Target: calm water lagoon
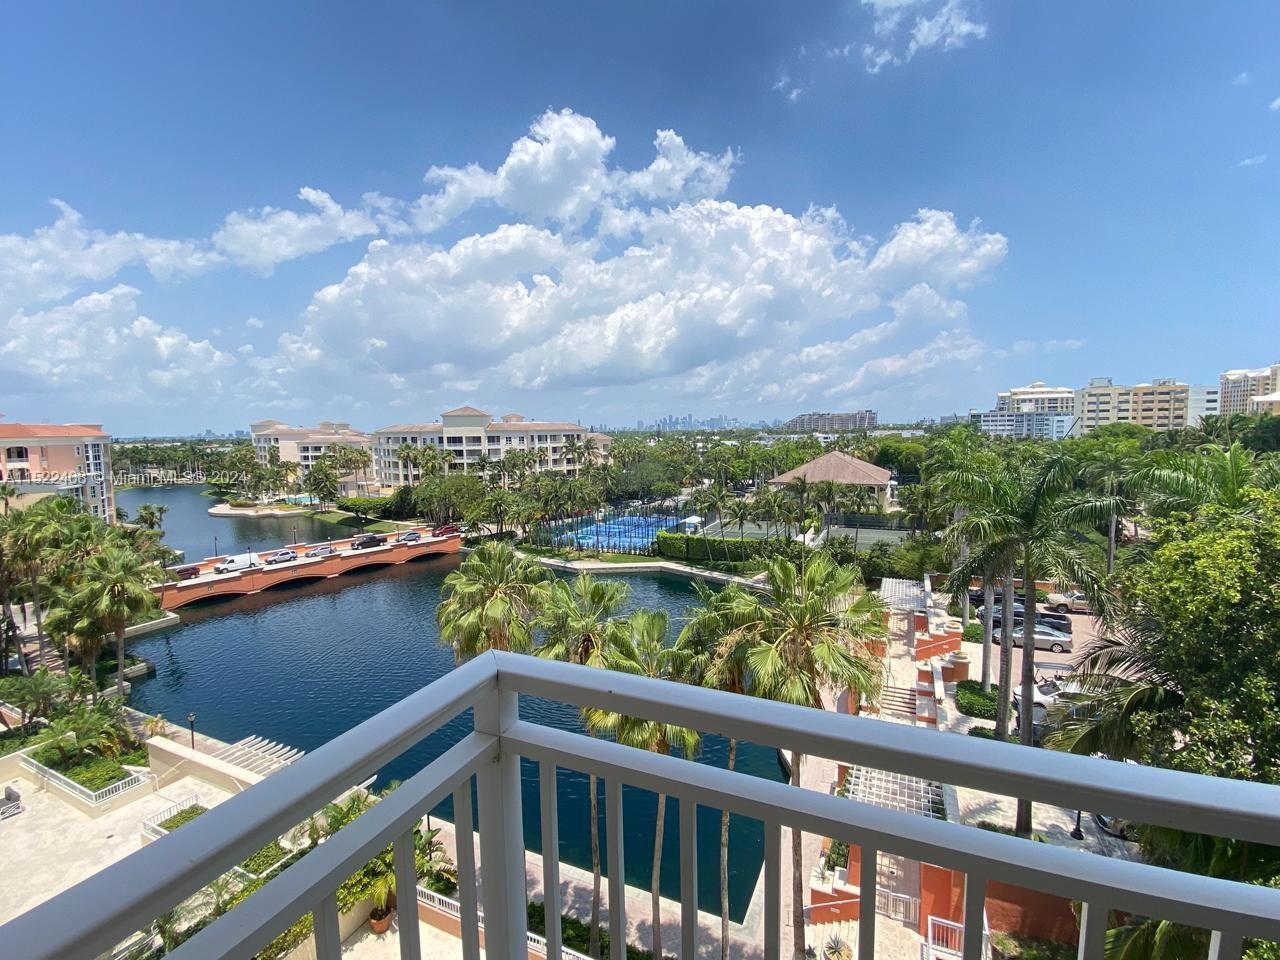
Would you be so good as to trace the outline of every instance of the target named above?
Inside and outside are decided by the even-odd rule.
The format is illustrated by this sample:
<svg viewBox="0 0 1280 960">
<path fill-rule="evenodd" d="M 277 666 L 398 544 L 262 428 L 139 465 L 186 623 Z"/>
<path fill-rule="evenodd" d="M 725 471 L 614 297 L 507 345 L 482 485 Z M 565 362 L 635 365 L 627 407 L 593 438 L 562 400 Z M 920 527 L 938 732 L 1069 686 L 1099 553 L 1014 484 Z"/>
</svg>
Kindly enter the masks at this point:
<svg viewBox="0 0 1280 960">
<path fill-rule="evenodd" d="M 459 563 L 458 557 L 440 557 L 261 594 L 182 608 L 182 627 L 131 642 L 129 650 L 156 663 L 156 675 L 134 683 L 132 705 L 180 723 L 193 711 L 200 731 L 230 742 L 255 734 L 310 751 L 419 688 L 448 674 L 454 667 L 452 651 L 440 643 L 436 617 L 443 579 Z M 165 541 L 193 558 L 211 554 L 215 534 L 222 553 L 265 548 L 291 539 L 294 522 L 304 540 L 324 540 L 332 526 L 302 517 L 273 520 L 213 518 L 205 511 L 215 502 L 194 486 L 122 490 L 117 501 L 132 515 L 142 502 L 168 505 Z M 730 837 L 730 914 L 740 920 L 754 891 L 762 860 L 762 827 L 758 821 L 734 817 Z M 649 886 L 656 797 L 645 790 L 624 790 L 626 829 L 624 858 L 628 883 L 644 888 Z M 585 775 L 560 771 L 561 860 L 590 869 L 588 788 Z M 674 635 L 695 595 L 686 580 L 656 576 L 625 577 L 632 590 L 629 606 L 667 609 Z M 699 899 L 703 909 L 718 913 L 718 811 L 699 808 Z M 469 731 L 469 712 L 382 770 L 381 782 L 408 778 Z M 522 715 L 537 722 L 571 730 L 582 730 L 576 709 L 536 698 L 522 698 Z M 676 898 L 679 890 L 678 808 L 668 804 L 662 875 L 664 894 Z M 525 832 L 528 848 L 540 852 L 537 766 L 527 761 L 522 768 Z M 738 749 L 738 769 L 767 779 L 782 780 L 776 751 L 747 744 Z M 724 766 L 728 741 L 709 736 L 702 741 L 698 762 Z M 600 805 L 603 849 L 603 785 Z M 452 818 L 447 804 L 439 815 Z"/>
</svg>

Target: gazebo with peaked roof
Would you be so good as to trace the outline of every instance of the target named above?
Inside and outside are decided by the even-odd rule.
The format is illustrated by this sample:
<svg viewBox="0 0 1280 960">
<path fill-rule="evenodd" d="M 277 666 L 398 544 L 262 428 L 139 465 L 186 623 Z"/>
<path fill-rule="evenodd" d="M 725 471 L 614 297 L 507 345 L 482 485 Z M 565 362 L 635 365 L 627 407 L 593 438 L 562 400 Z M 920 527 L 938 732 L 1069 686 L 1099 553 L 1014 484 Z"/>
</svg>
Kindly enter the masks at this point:
<svg viewBox="0 0 1280 960">
<path fill-rule="evenodd" d="M 868 486 L 887 490 L 892 477 L 889 471 L 840 451 L 830 451 L 796 468 L 779 475 L 768 482 L 775 486 L 784 486 L 796 478 L 802 477 L 811 484 L 826 481 L 848 486 Z"/>
</svg>

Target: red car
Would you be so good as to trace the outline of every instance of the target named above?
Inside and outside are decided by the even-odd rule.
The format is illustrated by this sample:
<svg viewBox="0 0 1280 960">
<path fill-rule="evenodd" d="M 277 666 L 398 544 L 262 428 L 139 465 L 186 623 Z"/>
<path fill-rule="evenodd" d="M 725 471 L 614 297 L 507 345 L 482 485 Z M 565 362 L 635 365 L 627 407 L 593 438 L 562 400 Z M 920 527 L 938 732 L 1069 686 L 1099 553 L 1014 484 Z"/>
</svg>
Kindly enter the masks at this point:
<svg viewBox="0 0 1280 960">
<path fill-rule="evenodd" d="M 461 529 L 459 525 L 450 523 L 441 525 L 433 529 L 431 535 L 435 537 L 453 535 L 461 534 Z"/>
</svg>

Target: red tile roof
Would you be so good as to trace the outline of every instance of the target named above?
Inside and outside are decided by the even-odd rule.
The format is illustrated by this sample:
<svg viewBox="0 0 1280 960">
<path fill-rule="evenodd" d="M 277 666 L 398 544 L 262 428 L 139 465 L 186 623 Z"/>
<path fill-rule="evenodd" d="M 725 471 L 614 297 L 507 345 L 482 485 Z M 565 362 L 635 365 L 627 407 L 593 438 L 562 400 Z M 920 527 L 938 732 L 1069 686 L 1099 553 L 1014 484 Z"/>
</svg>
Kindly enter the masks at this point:
<svg viewBox="0 0 1280 960">
<path fill-rule="evenodd" d="M 93 424 L 28 424 L 0 422 L 0 439 L 28 439 L 51 438 L 94 437 L 108 438 L 110 435 L 101 430 L 101 425 Z"/>
</svg>

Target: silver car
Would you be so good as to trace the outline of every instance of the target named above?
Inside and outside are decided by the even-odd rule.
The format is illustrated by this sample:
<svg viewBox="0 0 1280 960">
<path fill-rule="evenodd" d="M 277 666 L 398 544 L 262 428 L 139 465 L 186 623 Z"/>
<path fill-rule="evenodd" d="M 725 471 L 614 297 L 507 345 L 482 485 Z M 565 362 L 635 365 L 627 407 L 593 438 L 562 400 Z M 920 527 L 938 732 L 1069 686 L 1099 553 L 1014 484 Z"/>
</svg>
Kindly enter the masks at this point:
<svg viewBox="0 0 1280 960">
<path fill-rule="evenodd" d="M 1034 643 L 1036 649 L 1045 650 L 1057 653 L 1072 652 L 1073 644 L 1071 636 L 1046 625 L 1037 623 L 1035 628 Z M 1024 624 L 1018 623 L 1015 627 L 1012 634 L 1014 646 L 1022 646 L 1024 634 Z"/>
</svg>

